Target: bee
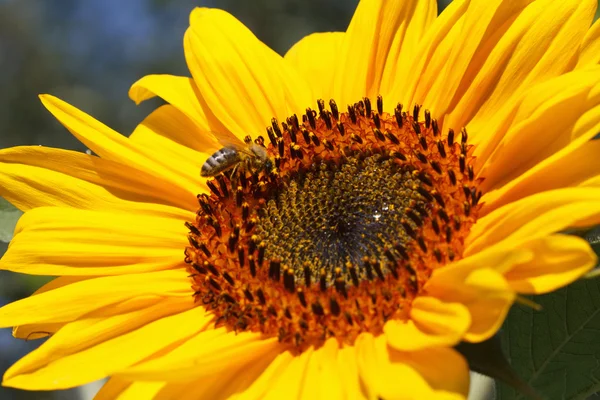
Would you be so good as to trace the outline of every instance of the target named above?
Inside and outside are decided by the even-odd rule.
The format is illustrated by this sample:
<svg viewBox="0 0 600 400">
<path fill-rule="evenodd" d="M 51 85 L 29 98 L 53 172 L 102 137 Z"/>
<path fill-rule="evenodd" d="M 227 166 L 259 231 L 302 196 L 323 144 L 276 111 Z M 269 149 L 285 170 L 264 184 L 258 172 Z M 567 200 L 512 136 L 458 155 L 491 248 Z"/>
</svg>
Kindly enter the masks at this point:
<svg viewBox="0 0 600 400">
<path fill-rule="evenodd" d="M 213 177 L 219 174 L 233 169 L 232 176 L 234 175 L 238 167 L 255 170 L 265 170 L 270 171 L 273 167 L 273 162 L 268 155 L 266 150 L 263 146 L 253 143 L 248 135 L 246 138 L 245 143 L 231 133 L 217 135 L 223 147 L 211 155 L 202 166 L 200 175 L 203 177 Z"/>
</svg>

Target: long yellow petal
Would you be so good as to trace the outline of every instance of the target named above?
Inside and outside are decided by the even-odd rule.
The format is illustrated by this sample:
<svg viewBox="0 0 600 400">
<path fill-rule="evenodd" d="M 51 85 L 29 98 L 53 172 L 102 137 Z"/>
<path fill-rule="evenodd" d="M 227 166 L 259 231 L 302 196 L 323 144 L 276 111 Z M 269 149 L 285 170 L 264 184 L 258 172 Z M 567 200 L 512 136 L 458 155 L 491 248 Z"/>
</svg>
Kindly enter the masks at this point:
<svg viewBox="0 0 600 400">
<path fill-rule="evenodd" d="M 486 134 L 485 128 L 492 116 L 508 105 L 525 90 L 533 85 L 559 75 L 569 70 L 577 56 L 578 48 L 592 22 L 597 2 L 593 0 L 567 0 L 558 2 L 553 0 L 538 0 L 522 8 L 522 2 L 504 1 L 498 10 L 512 9 L 517 13 L 512 12 L 502 16 L 496 15 L 485 28 L 489 41 L 480 43 L 484 47 L 473 49 L 472 57 L 466 57 L 470 65 L 464 70 L 455 68 L 454 59 L 449 60 L 448 74 L 440 89 L 443 94 L 437 110 L 451 113 L 443 125 L 457 129 L 468 125 L 476 142 L 477 136 Z M 481 8 L 479 12 L 485 15 L 488 2 L 483 0 L 470 2 Z M 450 90 L 456 81 L 461 82 L 456 91 Z M 471 35 L 468 29 L 464 29 L 464 35 Z M 471 40 L 465 37 L 464 42 L 469 44 Z M 463 58 L 462 54 L 457 60 Z"/>
<path fill-rule="evenodd" d="M 258 360 L 271 360 L 279 353 L 286 350 L 284 346 L 280 345 L 276 338 L 262 338 L 259 334 L 250 332 L 234 333 L 220 328 L 215 330 L 210 330 L 197 335 L 166 354 L 131 367 L 120 372 L 119 375 L 127 378 L 143 380 L 160 380 L 177 382 L 204 379 L 216 376 L 228 370 L 232 357 L 235 357 L 240 366 L 252 364 Z"/>
<path fill-rule="evenodd" d="M 165 388 L 165 383 L 161 382 L 140 382 L 142 381 L 132 382 L 126 381 L 121 379 L 112 377 L 106 382 L 94 398 L 94 400 L 126 400 L 149 399 L 153 399 Z"/>
<path fill-rule="evenodd" d="M 499 242 L 511 243 L 517 243 L 526 239 L 545 236 L 572 227 L 582 227 L 591 226 L 600 223 L 600 187 L 576 187 L 547 191 L 529 196 L 499 208 L 479 219 L 476 224 L 472 227 L 466 242 L 464 256 L 474 254 Z"/>
<path fill-rule="evenodd" d="M 243 392 L 232 395 L 230 399 L 241 400 L 260 400 L 265 398 L 267 392 L 277 385 L 274 383 L 279 380 L 283 372 L 296 357 L 289 352 L 283 352 L 278 355 L 255 381 Z M 291 387 L 288 395 L 292 395 Z"/>
<path fill-rule="evenodd" d="M 569 148 L 541 162 L 523 174 L 499 188 L 485 194 L 483 200 L 485 202 L 484 215 L 505 204 L 511 203 L 533 194 L 554 189 L 582 185 L 590 185 L 590 179 L 600 177 L 600 164 L 597 157 L 600 152 L 600 141 L 592 140 L 581 145 L 573 144 L 574 149 Z"/>
<path fill-rule="evenodd" d="M 132 274 L 121 276 L 112 276 L 90 279 L 75 283 L 14 302 L 0 308 L 0 327 L 6 327 L 33 323 L 71 321 L 95 310 L 125 301 L 151 301 L 159 298 L 184 297 L 191 295 L 190 281 L 184 269 L 137 274 Z"/>
<path fill-rule="evenodd" d="M 326 102 L 334 97 L 333 86 L 334 77 L 336 72 L 336 67 L 339 61 L 339 53 L 344 35 L 344 32 L 325 32 L 321 33 L 314 33 L 305 37 L 291 47 L 284 56 L 285 61 L 291 64 L 304 78 L 311 85 L 313 96 L 317 99 L 324 99 Z"/>
<path fill-rule="evenodd" d="M 310 87 L 298 73 L 278 55 L 258 40 L 250 31 L 231 15 L 222 10 L 198 8 L 192 12 L 190 19 L 191 26 L 185 34 L 184 47 L 187 63 L 200 93 L 203 107 L 207 106 L 228 131 L 242 138 L 246 135 L 262 133 L 273 117 L 283 120 L 293 113 L 300 113 L 308 106 L 313 105 L 315 100 L 310 92 Z"/>
<path fill-rule="evenodd" d="M 301 400 L 304 381 L 308 372 L 312 365 L 311 362 L 314 349 L 311 347 L 300 354 L 292 357 L 289 362 L 285 362 L 286 366 L 282 366 L 282 370 L 278 375 L 276 379 L 271 383 L 267 393 L 260 399 L 269 400 L 279 400 L 283 398 L 294 400 Z"/>
<path fill-rule="evenodd" d="M 165 158 L 178 160 L 176 167 L 180 174 L 186 176 L 187 180 L 197 183 L 187 189 L 196 193 L 209 192 L 204 179 L 198 179 L 202 165 L 214 152 L 222 147 L 211 133 L 199 131 L 192 121 L 174 107 L 170 105 L 164 105 L 155 110 L 138 125 L 130 137 L 130 140 L 146 150 L 149 155 L 155 159 Z"/>
<path fill-rule="evenodd" d="M 64 275 L 121 275 L 171 269 L 184 265 L 182 251 L 187 246 L 186 229 L 181 220 L 154 217 L 135 214 L 71 209 L 73 208 L 41 207 L 25 213 L 18 222 L 11 245 L 0 261 L 0 269 L 37 275 L 57 276 Z"/>
<path fill-rule="evenodd" d="M 463 0 L 454 0 L 446 8 L 431 24 L 424 36 L 419 46 L 419 50 L 415 55 L 414 59 L 409 63 L 410 68 L 406 77 L 396 80 L 385 96 L 393 102 L 399 102 L 410 107 L 413 103 L 425 104 L 437 119 L 444 116 L 435 109 L 432 104 L 424 103 L 428 93 L 434 94 L 431 88 L 447 67 L 449 58 L 452 51 L 456 51 L 455 45 L 461 32 L 464 16 L 468 8 L 469 1 Z"/>
<path fill-rule="evenodd" d="M 197 173 L 195 167 L 220 147 L 213 134 L 199 131 L 196 125 L 178 109 L 171 105 L 163 105 L 155 110 L 138 125 L 130 136 L 131 140 L 152 150 L 158 156 L 160 150 L 170 155 L 184 160 L 189 166 L 193 173 Z"/>
<path fill-rule="evenodd" d="M 585 36 L 582 43 L 579 56 L 577 62 L 576 69 L 589 67 L 600 63 L 600 20 L 596 20 Z"/>
<path fill-rule="evenodd" d="M 188 298 L 174 299 L 167 302 L 156 302 L 146 307 L 123 313 L 110 316 L 92 314 L 72 322 L 66 323 L 57 333 L 53 335 L 37 349 L 23 357 L 11 367 L 10 372 L 6 377 L 7 378 L 36 370 L 59 359 L 78 353 L 112 339 L 133 331 L 152 322 L 170 315 L 177 314 L 194 307 L 193 299 Z"/>
<path fill-rule="evenodd" d="M 600 129 L 600 66 L 565 74 L 528 89 L 512 110 L 508 118 L 501 123 L 507 128 L 488 123 L 486 137 L 480 144 L 476 150 L 481 177 L 485 177 L 482 189 L 486 192 L 510 182 L 532 168 L 541 169 L 544 165 L 536 165 L 542 163 L 547 164 L 575 150 L 590 140 Z M 539 135 L 543 131 L 543 141 Z"/>
<path fill-rule="evenodd" d="M 417 1 L 390 1 L 364 0 L 359 3 L 352 20 L 344 37 L 337 63 L 338 67 L 334 79 L 334 98 L 343 107 L 349 103 L 353 103 L 365 96 L 373 98 L 380 93 L 387 94 L 391 85 L 398 79 L 408 79 L 406 66 L 419 50 L 418 45 L 424 33 L 437 14 L 437 3 L 431 0 Z M 394 105 L 396 100 L 390 99 Z"/>
<path fill-rule="evenodd" d="M 342 385 L 341 376 L 337 362 L 337 357 L 340 345 L 336 339 L 330 339 L 325 342 L 323 346 L 315 350 L 311 358 L 311 365 L 308 369 L 304 381 L 302 391 L 302 397 L 312 399 L 319 398 L 323 398 L 335 400 L 341 400 L 345 398 L 345 391 Z"/>
<path fill-rule="evenodd" d="M 57 98 L 49 95 L 40 96 L 43 104 L 76 138 L 101 157 L 135 167 L 139 170 L 146 171 L 157 179 L 168 182 L 179 187 L 184 191 L 191 189 L 192 193 L 197 192 L 194 188 L 200 187 L 200 175 L 191 180 L 188 176 L 181 174 L 178 168 L 178 160 L 165 157 L 158 159 L 151 158 L 152 154 L 147 154 L 144 148 L 136 144 L 80 110 Z"/>
<path fill-rule="evenodd" d="M 34 146 L 24 146 L 0 150 L 0 195 L 24 211 L 43 206 L 66 206 L 75 208 L 132 211 L 139 213 L 169 216 L 181 216 L 197 209 L 197 201 L 194 195 L 169 182 L 154 178 L 147 172 L 135 169 L 127 165 L 78 152 Z"/>
<path fill-rule="evenodd" d="M 207 327 L 211 318 L 202 307 L 195 307 L 189 310 L 153 321 L 129 333 L 120 335 L 73 354 L 54 359 L 44 366 L 31 365 L 34 369 L 30 370 L 26 362 L 16 364 L 8 370 L 5 375 L 3 384 L 7 386 L 35 390 L 61 389 L 81 385 L 116 373 L 133 364 L 194 335 Z M 28 359 L 35 359 L 35 353 L 43 351 L 43 348 L 32 352 Z M 80 368 L 83 364 L 87 368 Z M 70 371 L 69 375 L 63 372 Z"/>
</svg>

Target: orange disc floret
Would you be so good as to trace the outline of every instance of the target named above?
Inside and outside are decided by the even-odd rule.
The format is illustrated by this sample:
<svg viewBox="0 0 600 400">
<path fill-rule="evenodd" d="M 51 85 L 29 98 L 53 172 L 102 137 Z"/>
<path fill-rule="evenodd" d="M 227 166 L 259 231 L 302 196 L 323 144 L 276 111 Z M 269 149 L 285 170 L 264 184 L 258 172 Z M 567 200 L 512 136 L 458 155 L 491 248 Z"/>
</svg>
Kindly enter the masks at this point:
<svg viewBox="0 0 600 400">
<path fill-rule="evenodd" d="M 461 257 L 465 238 L 477 218 L 481 193 L 473 172 L 474 160 L 466 131 L 441 133 L 436 120 L 416 105 L 409 115 L 398 103 L 392 115 L 383 111 L 383 99 L 379 96 L 374 110 L 368 97 L 361 100 L 342 113 L 331 99 L 328 110 L 320 99 L 317 110 L 307 109 L 300 122 L 295 114 L 280 124 L 275 118 L 266 130 L 268 139 L 259 136 L 253 143 L 265 147 L 272 169 L 263 168 L 255 163 L 247 163 L 206 182 L 212 193 L 198 195 L 199 207 L 196 220 L 188 223 L 190 245 L 185 252 L 192 278 L 196 298 L 215 313 L 217 325 L 224 324 L 236 331 L 246 330 L 259 331 L 302 348 L 309 345 L 321 345 L 329 336 L 351 345 L 361 332 L 380 333 L 388 319 L 406 319 L 413 299 L 424 292 L 424 285 L 434 269 Z"/>
</svg>

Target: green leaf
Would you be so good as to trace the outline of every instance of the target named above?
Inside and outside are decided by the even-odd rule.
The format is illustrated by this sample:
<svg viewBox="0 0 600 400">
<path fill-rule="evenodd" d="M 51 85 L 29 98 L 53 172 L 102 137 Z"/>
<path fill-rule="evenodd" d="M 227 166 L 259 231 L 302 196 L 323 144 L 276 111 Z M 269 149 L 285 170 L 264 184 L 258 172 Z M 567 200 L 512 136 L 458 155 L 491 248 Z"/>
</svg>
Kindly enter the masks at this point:
<svg viewBox="0 0 600 400">
<path fill-rule="evenodd" d="M 12 238 L 17 221 L 22 214 L 22 212 L 16 208 L 11 204 L 4 199 L 0 197 L 0 242 L 8 243 Z"/>
<path fill-rule="evenodd" d="M 533 297 L 534 301 L 543 307 L 542 312 L 520 305 L 515 305 L 511 310 L 503 328 L 503 341 L 505 352 L 518 375 L 544 397 L 550 399 L 572 399 L 583 400 L 600 391 L 600 279 L 580 280 L 554 293 Z M 520 399 L 525 397 L 506 385 L 499 384 L 498 393 L 498 400 Z"/>
</svg>

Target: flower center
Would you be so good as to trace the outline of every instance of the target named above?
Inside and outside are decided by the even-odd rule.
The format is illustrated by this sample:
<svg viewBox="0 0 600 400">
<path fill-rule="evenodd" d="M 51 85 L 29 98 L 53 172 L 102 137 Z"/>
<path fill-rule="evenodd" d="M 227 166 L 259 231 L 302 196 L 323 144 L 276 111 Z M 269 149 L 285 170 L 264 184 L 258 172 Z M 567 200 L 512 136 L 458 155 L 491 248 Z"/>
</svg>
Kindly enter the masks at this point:
<svg viewBox="0 0 600 400">
<path fill-rule="evenodd" d="M 383 99 L 379 97 L 374 111 L 368 98 L 348 107 L 348 113 L 341 113 L 333 100 L 328 110 L 320 99 L 317 112 L 308 108 L 301 122 L 295 115 L 280 124 L 274 119 L 267 129 L 268 141 L 259 136 L 251 146 L 260 146 L 263 150 L 246 151 L 250 156 L 238 157 L 240 163 L 206 182 L 212 193 L 198 195 L 200 207 L 195 221 L 188 223 L 190 245 L 185 252 L 192 278 L 196 298 L 214 312 L 217 325 L 223 324 L 236 331 L 250 330 L 278 336 L 280 341 L 294 343 L 298 349 L 321 344 L 330 336 L 351 344 L 361 332 L 381 333 L 387 319 L 407 319 L 413 298 L 426 293 L 426 283 L 433 270 L 462 256 L 464 240 L 477 217 L 481 193 L 473 171 L 474 158 L 464 128 L 457 143 L 453 129 L 443 134 L 428 112 L 420 119 L 420 107 L 416 106 L 410 116 L 398 104 L 391 115 L 383 111 Z M 257 156 L 266 152 L 266 159 Z"/>
</svg>

